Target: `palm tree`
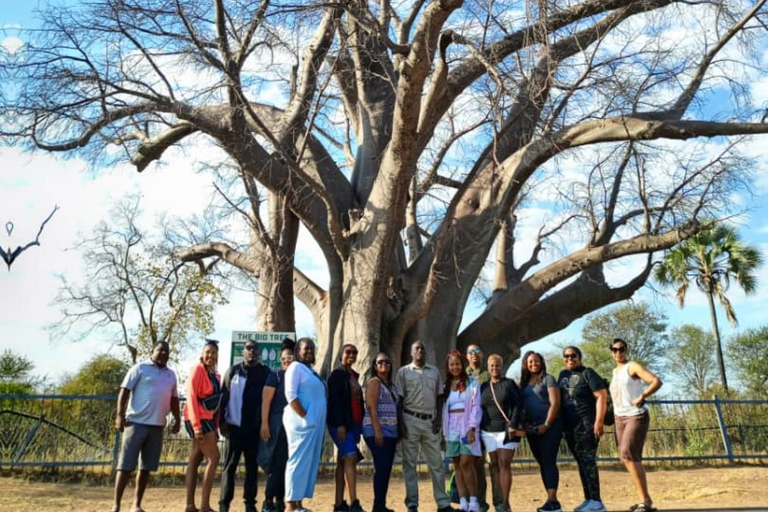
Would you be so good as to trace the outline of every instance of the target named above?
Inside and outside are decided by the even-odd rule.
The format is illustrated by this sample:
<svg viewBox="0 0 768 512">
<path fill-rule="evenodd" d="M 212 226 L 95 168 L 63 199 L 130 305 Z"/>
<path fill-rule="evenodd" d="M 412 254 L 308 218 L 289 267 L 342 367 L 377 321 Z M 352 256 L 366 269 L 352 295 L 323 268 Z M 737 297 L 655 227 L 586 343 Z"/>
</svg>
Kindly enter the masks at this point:
<svg viewBox="0 0 768 512">
<path fill-rule="evenodd" d="M 716 296 L 725 310 L 727 318 L 732 325 L 736 327 L 737 321 L 734 309 L 725 294 L 733 278 L 747 295 L 752 294 L 757 288 L 755 270 L 763 263 L 763 256 L 759 250 L 744 243 L 734 227 L 714 223 L 667 253 L 655 272 L 655 279 L 664 286 L 677 286 L 677 299 L 683 308 L 687 290 L 691 281 L 707 296 L 717 349 L 717 361 L 725 394 L 729 393 L 714 299 Z"/>
</svg>

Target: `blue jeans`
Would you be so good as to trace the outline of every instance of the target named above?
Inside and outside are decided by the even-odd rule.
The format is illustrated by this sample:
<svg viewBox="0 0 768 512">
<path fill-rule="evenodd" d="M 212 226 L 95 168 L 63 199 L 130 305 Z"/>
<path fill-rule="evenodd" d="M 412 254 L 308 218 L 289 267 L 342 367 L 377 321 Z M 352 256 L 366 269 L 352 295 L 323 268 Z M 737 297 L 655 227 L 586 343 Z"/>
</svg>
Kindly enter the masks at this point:
<svg viewBox="0 0 768 512">
<path fill-rule="evenodd" d="M 397 439 L 392 437 L 384 437 L 384 442 L 383 446 L 378 446 L 375 441 L 375 437 L 365 437 L 364 439 L 370 450 L 373 457 L 374 469 L 373 485 L 374 491 L 374 500 L 372 512 L 383 512 L 386 506 L 386 499 L 390 477 L 396 451 Z"/>
</svg>

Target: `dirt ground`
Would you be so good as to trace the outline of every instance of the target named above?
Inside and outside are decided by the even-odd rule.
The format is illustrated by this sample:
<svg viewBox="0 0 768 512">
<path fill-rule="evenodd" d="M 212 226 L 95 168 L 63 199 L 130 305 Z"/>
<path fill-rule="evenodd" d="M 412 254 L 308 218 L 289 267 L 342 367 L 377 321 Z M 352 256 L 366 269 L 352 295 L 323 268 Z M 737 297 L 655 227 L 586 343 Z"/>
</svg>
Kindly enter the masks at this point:
<svg viewBox="0 0 768 512">
<path fill-rule="evenodd" d="M 660 510 L 683 509 L 718 510 L 724 508 L 747 507 L 768 507 L 768 467 L 741 467 L 653 470 L 648 473 L 649 485 L 656 504 Z M 41 512 L 46 511 L 109 512 L 111 503 L 111 491 L 109 487 L 84 484 L 41 483 L 17 478 L 0 478 L 0 511 L 27 512 Z M 623 470 L 602 468 L 601 479 L 603 499 L 609 510 L 624 510 L 637 500 L 628 476 Z M 511 501 L 514 512 L 530 512 L 542 505 L 545 496 L 537 473 L 529 471 L 515 473 Z M 152 487 L 151 482 L 142 507 L 148 512 L 182 512 L 184 508 L 184 489 L 180 486 Z M 561 470 L 559 497 L 565 510 L 570 510 L 583 500 L 577 472 L 572 469 Z M 305 506 L 317 512 L 331 512 L 334 499 L 333 481 L 323 480 L 318 484 L 314 499 L 305 501 Z M 394 477 L 390 485 L 389 506 L 399 512 L 403 511 L 404 485 L 401 477 Z M 420 481 L 421 512 L 434 512 L 435 508 L 428 479 L 424 475 Z M 371 476 L 362 476 L 358 484 L 362 506 L 369 511 L 372 501 Z M 131 488 L 126 491 L 123 510 L 130 512 Z M 242 512 L 241 504 L 233 503 L 232 512 Z M 214 497 L 218 498 L 218 488 L 214 487 Z"/>
</svg>

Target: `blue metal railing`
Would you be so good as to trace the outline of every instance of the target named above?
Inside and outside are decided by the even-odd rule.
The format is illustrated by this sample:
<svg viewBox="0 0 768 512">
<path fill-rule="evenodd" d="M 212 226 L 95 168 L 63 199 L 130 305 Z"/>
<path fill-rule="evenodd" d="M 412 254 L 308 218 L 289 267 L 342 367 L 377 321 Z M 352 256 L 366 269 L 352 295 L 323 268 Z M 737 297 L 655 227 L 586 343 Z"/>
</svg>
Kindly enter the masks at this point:
<svg viewBox="0 0 768 512">
<path fill-rule="evenodd" d="M 0 395 L 0 468 L 29 467 L 49 468 L 64 467 L 100 468 L 110 472 L 116 463 L 120 445 L 120 434 L 114 428 L 115 396 L 48 395 Z M 652 420 L 645 448 L 645 461 L 674 462 L 768 460 L 768 400 L 715 400 L 650 400 Z M 160 465 L 167 468 L 186 465 L 189 449 L 189 440 L 182 429 L 179 434 L 167 433 Z M 611 428 L 597 452 L 601 461 L 618 461 Z M 534 464 L 526 443 L 522 442 L 515 459 L 515 464 Z M 327 464 L 334 464 L 332 443 L 326 443 L 323 459 Z M 559 460 L 567 462 L 572 460 L 562 444 Z"/>
</svg>

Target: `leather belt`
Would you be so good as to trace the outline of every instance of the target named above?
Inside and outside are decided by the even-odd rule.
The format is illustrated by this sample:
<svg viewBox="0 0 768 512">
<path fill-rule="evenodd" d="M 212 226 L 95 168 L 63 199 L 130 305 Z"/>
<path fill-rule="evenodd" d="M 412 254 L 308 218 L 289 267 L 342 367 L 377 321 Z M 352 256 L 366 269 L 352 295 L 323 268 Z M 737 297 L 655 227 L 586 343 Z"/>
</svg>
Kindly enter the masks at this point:
<svg viewBox="0 0 768 512">
<path fill-rule="evenodd" d="M 407 409 L 403 409 L 404 413 L 415 417 L 419 419 L 426 420 L 430 420 L 433 418 L 432 414 L 426 414 L 420 413 Z"/>
</svg>

